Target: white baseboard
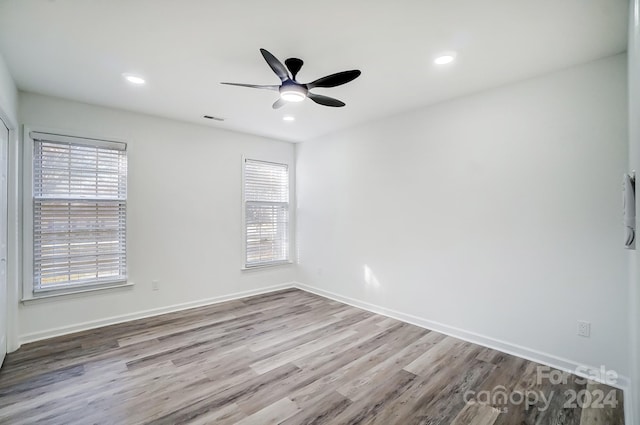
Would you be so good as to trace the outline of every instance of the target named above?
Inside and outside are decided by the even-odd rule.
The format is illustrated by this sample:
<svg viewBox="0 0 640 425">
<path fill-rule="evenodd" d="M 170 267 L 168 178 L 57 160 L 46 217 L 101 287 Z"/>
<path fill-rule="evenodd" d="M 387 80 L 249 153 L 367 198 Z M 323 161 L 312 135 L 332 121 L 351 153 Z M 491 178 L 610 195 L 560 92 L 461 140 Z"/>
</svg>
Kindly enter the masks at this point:
<svg viewBox="0 0 640 425">
<path fill-rule="evenodd" d="M 635 391 L 631 385 L 629 389 L 625 389 L 624 394 L 624 421 L 625 425 L 636 425 L 640 424 L 639 420 L 636 416 L 635 407 L 636 409 L 636 404 L 640 402 L 638 399 L 633 397 Z"/>
<path fill-rule="evenodd" d="M 469 331 L 383 307 L 320 289 L 297 282 L 293 286 L 299 289 L 359 308 L 444 334 L 502 352 L 584 377 L 588 377 L 587 374 L 575 373 L 580 368 L 585 368 L 585 365 L 575 361 L 550 354 Z M 624 390 L 626 400 L 630 391 L 630 379 L 625 376 L 619 376 L 614 387 Z M 598 371 L 600 368 L 588 366 L 590 370 Z"/>
<path fill-rule="evenodd" d="M 295 286 L 291 283 L 284 283 L 254 290 L 245 291 L 211 298 L 156 308 L 97 320 L 89 321 L 68 326 L 54 328 L 27 334 L 21 335 L 19 339 L 20 344 L 24 344 L 54 337 L 101 327 L 164 314 L 233 300 L 251 296 L 264 294 L 285 289 L 289 289 Z"/>
</svg>

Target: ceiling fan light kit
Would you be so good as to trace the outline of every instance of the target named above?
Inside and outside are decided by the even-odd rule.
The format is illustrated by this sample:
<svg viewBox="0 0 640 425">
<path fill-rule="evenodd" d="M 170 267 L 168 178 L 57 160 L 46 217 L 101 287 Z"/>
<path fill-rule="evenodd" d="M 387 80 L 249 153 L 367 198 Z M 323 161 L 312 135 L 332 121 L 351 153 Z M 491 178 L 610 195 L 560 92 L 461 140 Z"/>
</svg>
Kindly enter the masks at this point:
<svg viewBox="0 0 640 425">
<path fill-rule="evenodd" d="M 305 86 L 295 84 L 291 82 L 286 82 L 282 84 L 279 90 L 280 92 L 280 97 L 284 100 L 288 102 L 301 102 L 307 97 L 308 91 Z"/>
<path fill-rule="evenodd" d="M 286 66 L 281 63 L 275 56 L 265 49 L 260 49 L 263 57 L 267 63 L 281 81 L 281 85 L 258 85 L 238 83 L 228 83 L 224 82 L 220 84 L 279 91 L 280 96 L 272 106 L 275 110 L 290 102 L 302 102 L 305 98 L 309 98 L 316 103 L 324 106 L 335 107 L 342 107 L 346 104 L 338 99 L 313 93 L 308 90 L 315 88 L 329 88 L 339 86 L 348 83 L 361 75 L 361 71 L 357 70 L 344 71 L 324 77 L 318 79 L 312 82 L 304 84 L 297 81 L 296 77 L 304 62 L 298 58 L 290 58 L 285 61 Z"/>
</svg>

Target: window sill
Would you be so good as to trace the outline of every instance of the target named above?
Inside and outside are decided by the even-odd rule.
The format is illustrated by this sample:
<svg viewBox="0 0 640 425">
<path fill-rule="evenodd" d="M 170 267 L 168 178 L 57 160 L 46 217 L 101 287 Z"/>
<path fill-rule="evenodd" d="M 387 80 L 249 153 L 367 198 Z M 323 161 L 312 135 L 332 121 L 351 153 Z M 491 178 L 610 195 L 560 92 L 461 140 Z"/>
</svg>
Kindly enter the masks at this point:
<svg viewBox="0 0 640 425">
<path fill-rule="evenodd" d="M 115 290 L 119 289 L 130 288 L 134 286 L 134 283 L 114 284 L 116 283 L 107 285 L 95 287 L 90 287 L 62 292 L 42 293 L 40 295 L 36 295 L 29 298 L 24 298 L 20 300 L 24 304 L 36 303 L 42 301 L 49 301 L 63 297 L 72 298 L 88 295 L 90 293 L 100 291 Z"/>
<path fill-rule="evenodd" d="M 248 266 L 243 266 L 240 271 L 254 271 L 277 267 L 288 266 L 292 265 L 294 261 L 285 261 L 283 262 L 279 262 L 263 264 L 251 266 L 247 267 Z"/>
</svg>

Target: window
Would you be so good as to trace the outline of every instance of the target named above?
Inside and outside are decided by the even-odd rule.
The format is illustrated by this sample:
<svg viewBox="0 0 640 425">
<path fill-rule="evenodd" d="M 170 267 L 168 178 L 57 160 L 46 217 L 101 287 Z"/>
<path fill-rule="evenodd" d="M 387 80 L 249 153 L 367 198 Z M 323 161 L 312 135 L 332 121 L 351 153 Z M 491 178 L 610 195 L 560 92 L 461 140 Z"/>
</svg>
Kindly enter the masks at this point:
<svg viewBox="0 0 640 425">
<path fill-rule="evenodd" d="M 57 290 L 65 290 L 87 286 L 126 281 L 126 233 L 127 163 L 126 144 L 121 143 L 35 132 L 29 132 L 30 137 L 33 141 L 32 195 L 33 245 L 33 293 Z"/>
<path fill-rule="evenodd" d="M 289 178 L 288 165 L 268 162 L 245 159 L 244 164 L 244 208 L 245 230 L 245 268 L 289 262 Z"/>
</svg>

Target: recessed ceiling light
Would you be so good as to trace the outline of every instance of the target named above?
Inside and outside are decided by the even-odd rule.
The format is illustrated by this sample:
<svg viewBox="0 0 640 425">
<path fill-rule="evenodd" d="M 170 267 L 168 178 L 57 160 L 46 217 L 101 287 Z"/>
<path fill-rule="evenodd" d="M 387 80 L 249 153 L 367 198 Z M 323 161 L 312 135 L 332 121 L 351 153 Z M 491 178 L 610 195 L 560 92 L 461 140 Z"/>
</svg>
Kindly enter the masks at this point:
<svg viewBox="0 0 640 425">
<path fill-rule="evenodd" d="M 434 59 L 434 63 L 440 65 L 448 64 L 454 61 L 456 57 L 456 53 L 449 53 L 438 56 Z"/>
<path fill-rule="evenodd" d="M 288 122 L 295 121 L 295 117 L 293 116 L 288 115 L 281 118 L 285 121 L 290 121 Z"/>
<path fill-rule="evenodd" d="M 136 85 L 142 85 L 146 83 L 145 79 L 138 75 L 127 73 L 123 73 L 122 76 L 129 82 Z"/>
</svg>

